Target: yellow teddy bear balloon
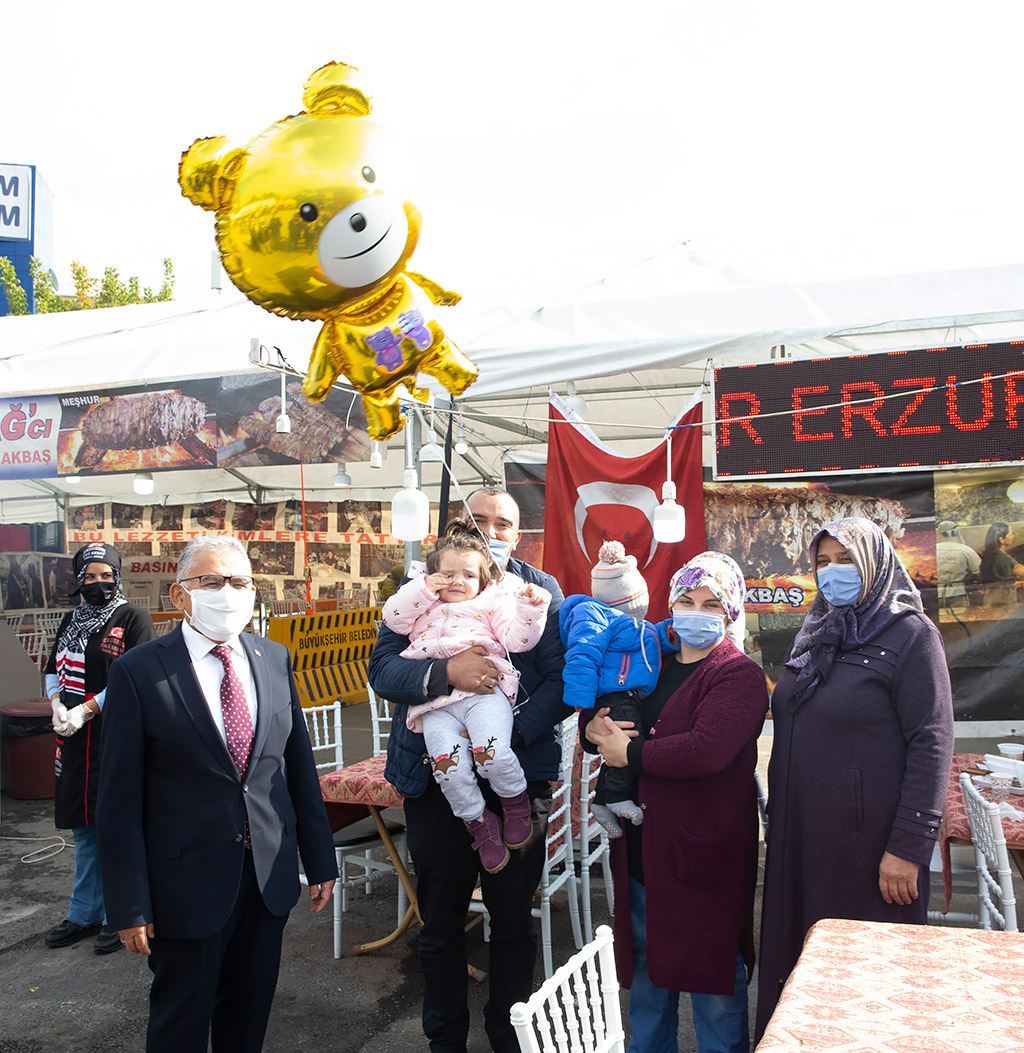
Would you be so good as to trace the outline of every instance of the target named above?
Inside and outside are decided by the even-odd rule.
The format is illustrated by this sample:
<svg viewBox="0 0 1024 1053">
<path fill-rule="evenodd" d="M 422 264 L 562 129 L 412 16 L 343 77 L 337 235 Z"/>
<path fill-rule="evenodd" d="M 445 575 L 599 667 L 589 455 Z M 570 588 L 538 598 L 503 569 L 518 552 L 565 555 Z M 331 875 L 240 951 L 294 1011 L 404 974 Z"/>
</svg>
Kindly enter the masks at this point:
<svg viewBox="0 0 1024 1053">
<path fill-rule="evenodd" d="M 320 319 L 324 322 L 311 355 L 302 391 L 313 401 L 323 400 L 341 373 L 362 393 L 370 437 L 383 440 L 404 425 L 396 392 L 402 383 L 421 401 L 429 393 L 414 386 L 418 371 L 434 377 L 453 395 L 461 394 L 477 377 L 477 367 L 448 341 L 441 327 L 424 313 L 417 286 L 434 305 L 454 305 L 460 297 L 406 268 L 420 235 L 421 217 L 415 206 L 387 195 L 393 177 L 380 131 L 369 121 L 370 99 L 359 86 L 355 68 L 332 62 L 313 73 L 303 88 L 305 111 L 271 125 L 242 148 L 232 148 L 223 137 L 199 139 L 182 155 L 178 176 L 182 192 L 191 202 L 216 213 L 216 235 L 224 267 L 236 286 L 252 301 L 274 313 L 296 319 Z"/>
</svg>

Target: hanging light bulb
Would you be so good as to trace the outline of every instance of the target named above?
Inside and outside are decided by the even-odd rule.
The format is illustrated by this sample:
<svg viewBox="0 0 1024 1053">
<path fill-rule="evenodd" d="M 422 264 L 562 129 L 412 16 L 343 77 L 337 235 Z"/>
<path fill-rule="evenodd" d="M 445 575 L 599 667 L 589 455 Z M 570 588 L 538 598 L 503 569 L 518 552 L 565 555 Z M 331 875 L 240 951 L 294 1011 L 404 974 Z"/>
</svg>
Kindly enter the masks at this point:
<svg viewBox="0 0 1024 1053">
<path fill-rule="evenodd" d="M 457 455 L 464 456 L 469 450 L 469 446 L 465 437 L 465 426 L 460 416 L 457 424 L 456 441 L 454 445 L 454 450 Z"/>
<path fill-rule="evenodd" d="M 685 509 L 676 503 L 677 490 L 671 478 L 671 430 L 666 434 L 667 460 L 667 477 L 662 490 L 662 502 L 655 510 L 652 523 L 654 537 L 657 542 L 668 544 L 676 543 L 684 539 L 686 530 Z"/>
<path fill-rule="evenodd" d="M 429 531 L 429 502 L 426 495 L 418 487 L 417 471 L 413 464 L 413 447 L 412 428 L 407 426 L 405 440 L 406 465 L 403 476 L 403 488 L 393 496 L 391 508 L 391 534 L 397 539 L 404 542 L 422 541 Z"/>
<path fill-rule="evenodd" d="M 655 540 L 661 543 L 675 543 L 683 540 L 686 532 L 685 513 L 684 508 L 676 503 L 676 488 L 674 482 L 668 480 L 663 484 L 662 497 L 662 503 L 655 510 L 653 520 L 653 532 Z"/>
<path fill-rule="evenodd" d="M 1024 503 L 1024 475 L 1023 475 L 1009 485 L 1006 492 L 1008 499 L 1014 503 Z"/>
<path fill-rule="evenodd" d="M 282 368 L 281 375 L 281 393 L 280 397 L 281 409 L 276 421 L 276 432 L 280 434 L 286 434 L 291 432 L 291 422 L 287 413 L 286 398 L 286 374 Z"/>
<path fill-rule="evenodd" d="M 578 416 L 583 417 L 586 411 L 586 402 L 581 396 L 577 395 L 575 381 L 569 381 L 567 385 L 567 395 L 564 400 L 565 406 Z"/>
<path fill-rule="evenodd" d="M 136 494 L 142 496 L 152 494 L 154 489 L 154 478 L 151 472 L 140 472 L 135 474 L 133 481 L 133 489 Z"/>
<path fill-rule="evenodd" d="M 77 475 L 69 475 L 60 478 L 65 485 L 77 487 L 81 482 L 81 477 Z"/>
<path fill-rule="evenodd" d="M 381 452 L 380 443 L 374 439 L 372 449 L 369 460 L 369 467 L 379 469 L 383 467 L 383 456 Z"/>
<path fill-rule="evenodd" d="M 416 469 L 411 467 L 405 469 L 403 477 L 403 489 L 397 492 L 392 500 L 391 515 L 391 534 L 400 541 L 421 541 L 429 531 L 429 502 L 427 496 L 418 488 Z"/>
<path fill-rule="evenodd" d="M 439 445 L 431 439 L 431 440 L 421 446 L 419 453 L 419 459 L 421 463 L 434 462 L 443 462 L 444 458 L 443 451 Z"/>
<path fill-rule="evenodd" d="M 332 485 L 339 487 L 344 487 L 351 486 L 352 482 L 351 478 L 346 470 L 346 466 L 344 462 L 337 462 L 337 471 L 332 478 Z"/>
<path fill-rule="evenodd" d="M 433 462 L 444 462 L 444 454 L 441 448 L 435 441 L 433 401 L 431 399 L 431 421 L 428 433 L 429 438 L 427 442 L 423 443 L 419 451 L 419 461 L 422 463 Z"/>
</svg>

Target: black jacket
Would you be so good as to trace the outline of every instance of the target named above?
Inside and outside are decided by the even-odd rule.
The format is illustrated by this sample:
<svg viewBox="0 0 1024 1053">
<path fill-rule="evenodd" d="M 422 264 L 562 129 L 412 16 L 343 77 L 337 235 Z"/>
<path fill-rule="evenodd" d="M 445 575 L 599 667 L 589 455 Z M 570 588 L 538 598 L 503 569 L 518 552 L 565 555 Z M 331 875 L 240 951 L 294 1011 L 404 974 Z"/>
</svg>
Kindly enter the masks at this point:
<svg viewBox="0 0 1024 1053">
<path fill-rule="evenodd" d="M 60 830 L 94 825 L 100 765 L 100 747 L 103 718 L 102 712 L 71 737 L 57 736 L 54 804 L 55 824 Z M 89 695 L 98 694 L 106 688 L 109 670 L 113 662 L 128 650 L 155 637 L 155 631 L 149 614 L 126 602 L 116 608 L 102 628 L 89 636 L 85 649 L 85 692 Z M 55 644 L 45 669 L 46 674 L 57 674 Z M 56 639 L 60 638 L 71 617 L 70 611 L 61 622 Z"/>
</svg>

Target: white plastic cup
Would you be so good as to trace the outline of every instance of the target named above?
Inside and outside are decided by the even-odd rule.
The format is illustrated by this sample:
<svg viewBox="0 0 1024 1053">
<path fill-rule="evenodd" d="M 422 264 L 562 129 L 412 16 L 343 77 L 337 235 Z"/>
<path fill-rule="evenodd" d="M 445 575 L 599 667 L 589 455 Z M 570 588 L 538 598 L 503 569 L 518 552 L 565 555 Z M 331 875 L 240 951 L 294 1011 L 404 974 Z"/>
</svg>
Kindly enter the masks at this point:
<svg viewBox="0 0 1024 1053">
<path fill-rule="evenodd" d="M 1008 797 L 1013 779 L 1012 775 L 1000 773 L 993 773 L 991 777 L 991 781 L 993 796 L 998 799 L 1004 799 Z"/>
<path fill-rule="evenodd" d="M 1009 742 L 1004 743 L 999 743 L 997 747 L 1001 756 L 1016 761 L 1020 761 L 1024 760 L 1024 744 Z"/>
</svg>

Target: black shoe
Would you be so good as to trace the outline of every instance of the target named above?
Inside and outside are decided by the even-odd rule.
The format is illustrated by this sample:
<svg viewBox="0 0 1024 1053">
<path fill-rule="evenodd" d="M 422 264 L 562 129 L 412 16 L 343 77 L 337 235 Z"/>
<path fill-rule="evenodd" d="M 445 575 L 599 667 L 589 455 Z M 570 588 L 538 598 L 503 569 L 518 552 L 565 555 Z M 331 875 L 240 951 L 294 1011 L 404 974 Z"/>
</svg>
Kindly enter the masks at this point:
<svg viewBox="0 0 1024 1053">
<path fill-rule="evenodd" d="M 103 955 L 112 953 L 121 949 L 123 945 L 121 941 L 117 930 L 104 925 L 96 939 L 94 950 L 97 955 Z"/>
<path fill-rule="evenodd" d="M 72 945 L 85 938 L 95 935 L 101 931 L 101 925 L 97 923 L 91 925 L 83 926 L 66 919 L 62 923 L 49 933 L 44 940 L 47 947 L 58 948 Z"/>
</svg>

